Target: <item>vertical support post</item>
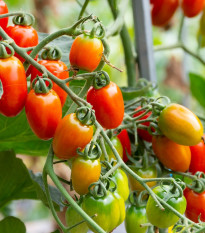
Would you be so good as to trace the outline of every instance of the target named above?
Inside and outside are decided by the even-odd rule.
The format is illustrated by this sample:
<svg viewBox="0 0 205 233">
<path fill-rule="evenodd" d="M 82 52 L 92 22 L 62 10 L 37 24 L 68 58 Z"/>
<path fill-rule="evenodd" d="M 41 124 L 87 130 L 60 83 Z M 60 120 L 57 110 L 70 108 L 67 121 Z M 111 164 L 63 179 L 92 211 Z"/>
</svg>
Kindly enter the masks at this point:
<svg viewBox="0 0 205 233">
<path fill-rule="evenodd" d="M 156 71 L 154 59 L 153 48 L 152 31 L 152 27 L 150 9 L 150 1 L 148 0 L 132 0 L 133 8 L 134 22 L 135 34 L 136 48 L 138 57 L 139 67 L 140 77 L 142 77 L 147 79 L 152 82 L 156 83 L 157 82 L 156 75 Z"/>
</svg>

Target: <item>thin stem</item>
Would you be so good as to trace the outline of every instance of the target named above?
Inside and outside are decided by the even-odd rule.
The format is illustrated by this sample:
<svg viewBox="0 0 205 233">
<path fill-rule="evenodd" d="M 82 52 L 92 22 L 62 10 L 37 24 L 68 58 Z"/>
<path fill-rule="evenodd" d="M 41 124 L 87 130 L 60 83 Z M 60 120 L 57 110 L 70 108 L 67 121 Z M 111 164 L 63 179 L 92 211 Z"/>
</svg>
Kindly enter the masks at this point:
<svg viewBox="0 0 205 233">
<path fill-rule="evenodd" d="M 178 41 L 181 42 L 182 42 L 182 37 L 183 29 L 185 18 L 184 14 L 183 14 L 181 19 L 180 24 L 178 36 Z"/>
<path fill-rule="evenodd" d="M 90 0 L 85 0 L 84 4 L 82 5 L 81 10 L 79 14 L 78 20 L 82 18 L 88 4 Z"/>
<path fill-rule="evenodd" d="M 113 172 L 119 168 L 122 164 L 123 163 L 119 162 L 114 166 L 104 175 L 103 176 L 102 178 L 108 178 Z"/>
</svg>

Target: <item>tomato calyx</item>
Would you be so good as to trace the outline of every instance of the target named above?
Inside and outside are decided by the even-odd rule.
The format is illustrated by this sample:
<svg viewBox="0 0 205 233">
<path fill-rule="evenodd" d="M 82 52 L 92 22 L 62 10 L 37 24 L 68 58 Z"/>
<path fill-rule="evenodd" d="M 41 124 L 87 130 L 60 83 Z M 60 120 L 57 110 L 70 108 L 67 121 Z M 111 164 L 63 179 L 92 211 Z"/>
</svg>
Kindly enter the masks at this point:
<svg viewBox="0 0 205 233">
<path fill-rule="evenodd" d="M 43 53 L 42 51 L 41 58 L 44 60 L 49 60 L 56 61 L 60 60 L 62 56 L 62 52 L 61 52 L 60 48 L 59 48 L 56 46 L 47 46 L 46 48 L 45 46 Z"/>
<path fill-rule="evenodd" d="M 147 202 L 147 192 L 148 191 L 144 190 L 140 192 L 139 191 L 135 191 L 131 192 L 128 198 L 129 203 L 134 206 L 139 207 L 145 207 Z"/>
<path fill-rule="evenodd" d="M 33 80 L 32 84 L 32 88 L 33 88 L 36 94 L 46 94 L 51 90 L 53 85 L 51 80 L 48 78 L 47 77 L 46 73 L 45 75 L 44 73 L 42 77 L 41 77 L 37 75 L 37 77 Z M 46 82 L 48 82 L 49 83 L 47 87 Z"/>
<path fill-rule="evenodd" d="M 195 175 L 196 179 L 194 180 L 193 181 L 191 184 L 187 184 L 187 187 L 197 193 L 203 193 L 205 190 L 205 174 L 202 172 L 196 172 Z"/>
<path fill-rule="evenodd" d="M 27 26 L 31 26 L 35 23 L 35 19 L 33 15 L 28 13 L 24 13 L 26 14 L 21 14 L 15 16 L 15 18 L 14 16 L 12 20 L 15 25 Z"/>
<path fill-rule="evenodd" d="M 5 59 L 13 56 L 14 54 L 14 50 L 12 46 L 10 44 L 5 41 L 1 41 L 0 44 L 0 59 Z M 7 50 L 6 48 L 8 48 L 8 52 Z"/>
<path fill-rule="evenodd" d="M 101 71 L 97 73 L 93 80 L 93 87 L 96 89 L 100 89 L 108 85 L 109 85 L 110 81 L 110 79 L 108 73 L 104 71 Z"/>
<path fill-rule="evenodd" d="M 76 111 L 76 116 L 79 121 L 84 125 L 86 125 L 90 126 L 94 124 L 96 120 L 96 118 L 93 110 L 90 108 L 86 106 L 85 106 L 78 108 Z"/>
<path fill-rule="evenodd" d="M 79 147 L 77 150 L 78 155 L 79 155 L 85 159 L 94 160 L 99 159 L 102 153 L 102 151 L 98 143 L 97 142 L 93 142 L 92 140 L 92 142 L 88 144 L 85 148 L 83 152 L 82 152 Z"/>
</svg>

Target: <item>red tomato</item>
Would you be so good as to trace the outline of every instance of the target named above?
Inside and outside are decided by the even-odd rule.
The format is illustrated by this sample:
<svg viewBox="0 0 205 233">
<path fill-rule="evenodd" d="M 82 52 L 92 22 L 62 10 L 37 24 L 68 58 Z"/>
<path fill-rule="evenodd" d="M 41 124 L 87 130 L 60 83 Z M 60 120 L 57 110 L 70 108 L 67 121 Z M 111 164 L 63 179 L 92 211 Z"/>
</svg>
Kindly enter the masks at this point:
<svg viewBox="0 0 205 233">
<path fill-rule="evenodd" d="M 126 129 L 124 129 L 116 136 L 119 138 L 123 148 L 123 160 L 125 163 L 128 161 L 127 152 L 131 157 L 131 145 L 128 133 Z"/>
<path fill-rule="evenodd" d="M 190 146 L 191 154 L 191 163 L 189 169 L 189 171 L 193 174 L 194 174 L 198 171 L 204 172 L 205 174 L 205 145 L 203 139 L 200 143 L 194 146 Z"/>
<path fill-rule="evenodd" d="M 89 36 L 81 35 L 77 37 L 76 37 L 71 47 L 69 58 L 70 59 L 70 63 L 73 67 L 91 72 L 95 70 L 99 64 L 100 63 L 103 52 L 103 45 L 101 40 L 97 38 L 90 38 Z"/>
<path fill-rule="evenodd" d="M 152 5 L 153 3 L 152 12 L 152 21 L 153 25 L 158 26 L 165 26 L 170 20 L 174 14 L 177 9 L 179 5 L 179 0 L 154 0 L 156 1 L 151 1 Z"/>
<path fill-rule="evenodd" d="M 68 69 L 66 65 L 61 61 L 45 60 L 41 60 L 37 62 L 40 63 L 38 64 L 45 66 L 48 71 L 49 71 L 53 74 L 58 78 L 62 80 L 67 78 L 69 77 L 69 73 L 68 71 L 64 71 Z M 55 83 L 53 82 L 53 86 L 52 88 L 58 95 L 61 101 L 63 107 L 67 97 L 67 93 L 60 87 Z M 42 73 L 35 68 L 36 67 L 31 66 L 31 82 L 35 79 L 37 75 L 42 77 Z"/>
<path fill-rule="evenodd" d="M 54 136 L 53 143 L 53 149 L 55 154 L 58 158 L 65 159 L 69 159 L 73 157 L 77 157 L 77 151 L 76 153 L 77 148 L 84 149 L 84 148 L 91 140 L 93 136 L 93 126 L 91 126 L 83 125 L 77 118 L 75 113 L 71 113 L 64 117 L 59 123 Z"/>
<path fill-rule="evenodd" d="M 184 172 L 188 170 L 190 164 L 191 158 L 191 154 L 189 146 L 180 145 L 163 136 L 154 136 L 152 140 L 152 142 L 153 150 L 157 157 L 164 166 L 174 171 Z"/>
<path fill-rule="evenodd" d="M 100 89 L 96 89 L 92 87 L 88 90 L 87 97 L 87 101 L 92 105 L 95 112 L 96 118 L 102 126 L 103 127 L 107 129 L 112 129 L 117 127 L 122 123 L 124 114 L 124 104 L 122 94 L 120 89 L 115 83 L 111 82 L 108 85 Z"/>
<path fill-rule="evenodd" d="M 3 0 L 0 0 L 0 15 L 8 13 L 8 8 L 6 4 Z M 0 26 L 5 30 L 7 26 L 8 22 L 8 17 L 5 18 L 1 19 L 0 20 Z"/>
<path fill-rule="evenodd" d="M 140 137 L 141 138 L 146 141 L 151 142 L 152 142 L 152 134 L 151 136 L 147 130 L 139 129 L 138 127 L 137 131 Z M 144 116 L 139 119 L 140 120 L 144 120 L 148 118 L 152 113 L 153 112 L 149 112 Z M 135 117 L 139 116 L 145 112 L 145 110 L 143 110 L 133 115 L 133 117 Z M 142 125 L 147 126 L 151 125 L 150 124 L 150 122 L 144 122 L 146 123 L 142 123 Z M 135 109 L 136 110 L 137 110 L 141 108 L 141 106 L 140 106 Z"/>
<path fill-rule="evenodd" d="M 191 17 L 195 17 L 196 16 L 203 10 L 205 2 L 204 0 L 182 0 L 182 9 L 184 13 L 184 15 L 191 18 Z"/>
<path fill-rule="evenodd" d="M 29 92 L 25 107 L 27 119 L 33 132 L 41 139 L 46 140 L 50 139 L 53 137 L 57 127 L 62 117 L 62 108 L 60 100 L 58 96 L 55 91 L 51 89 L 47 94 L 36 94 L 33 89 Z"/>
<path fill-rule="evenodd" d="M 38 43 L 38 36 L 37 32 L 34 28 L 30 26 L 29 26 L 14 25 L 7 27 L 6 31 L 8 35 L 9 36 L 14 40 L 17 45 L 24 48 L 29 47 L 33 47 L 37 45 Z M 15 56 L 21 60 L 23 62 L 26 60 L 21 57 L 21 56 L 15 53 Z M 26 53 L 30 54 L 32 52 L 30 51 Z"/>
<path fill-rule="evenodd" d="M 22 110 L 24 108 L 27 96 L 27 84 L 25 71 L 23 65 L 20 61 L 20 60 L 13 56 L 12 57 L 4 59 L 0 59 L 0 79 L 2 83 L 3 87 L 3 94 L 1 99 L 0 100 L 0 113 L 8 117 L 12 117 L 18 115 Z"/>
<path fill-rule="evenodd" d="M 201 221 L 205 221 L 205 191 L 201 193 L 197 193 L 192 190 L 188 188 L 187 187 L 184 191 L 184 195 L 186 199 L 187 203 L 187 205 L 185 213 L 186 217 L 187 217 L 191 220 L 195 222 L 198 222 L 198 218 L 201 213 L 200 219 Z"/>
</svg>

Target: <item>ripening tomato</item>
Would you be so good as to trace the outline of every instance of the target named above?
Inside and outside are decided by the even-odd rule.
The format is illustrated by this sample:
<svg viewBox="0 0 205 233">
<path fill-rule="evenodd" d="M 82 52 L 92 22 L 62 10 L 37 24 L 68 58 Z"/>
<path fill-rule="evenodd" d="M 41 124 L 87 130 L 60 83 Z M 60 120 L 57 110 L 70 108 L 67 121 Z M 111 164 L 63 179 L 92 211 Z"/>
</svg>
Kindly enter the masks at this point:
<svg viewBox="0 0 205 233">
<path fill-rule="evenodd" d="M 49 71 L 58 78 L 62 80 L 63 80 L 69 77 L 69 72 L 66 70 L 68 69 L 65 63 L 59 60 L 58 61 L 48 60 L 41 60 L 37 62 L 40 63 L 38 64 L 45 66 L 48 71 Z M 67 97 L 67 93 L 60 87 L 55 83 L 53 82 L 53 86 L 52 88 L 58 95 L 61 101 L 63 107 Z M 31 77 L 31 82 L 35 79 L 37 75 L 42 77 L 42 73 L 35 68 L 36 67 L 31 66 L 31 71 L 30 69 Z"/>
<path fill-rule="evenodd" d="M 71 66 L 74 68 L 76 68 L 84 70 L 91 72 L 95 70 L 99 64 L 100 63 L 103 52 L 103 45 L 101 40 L 97 38 L 90 38 L 89 36 L 83 35 L 79 35 L 81 36 L 76 37 L 71 47 L 70 53 L 69 57 Z"/>
<path fill-rule="evenodd" d="M 32 130 L 40 139 L 47 140 L 51 139 L 53 137 L 57 127 L 62 117 L 62 109 L 60 100 L 58 96 L 55 91 L 51 89 L 48 93 L 44 94 L 38 94 L 33 91 L 35 90 L 31 90 L 28 95 L 26 103 L 25 108 L 27 119 Z"/>
<path fill-rule="evenodd" d="M 100 89 L 96 89 L 92 87 L 88 90 L 87 97 L 87 101 L 92 105 L 95 112 L 96 118 L 99 123 L 105 128 L 108 129 L 112 129 L 117 127 L 122 123 L 124 115 L 124 104 L 122 94 L 120 88 L 113 82 L 109 82 L 111 83 L 104 87 Z"/>
<path fill-rule="evenodd" d="M 75 113 L 71 113 L 71 114 L 66 115 L 59 123 L 54 136 L 53 143 L 53 149 L 56 156 L 61 159 L 69 159 L 73 157 L 77 157 L 77 148 L 83 149 L 91 140 L 93 136 L 93 128 L 92 126 L 84 125 L 78 120 L 76 115 Z M 51 109 L 55 112 L 54 110 L 55 108 Z"/>
<path fill-rule="evenodd" d="M 72 168 L 71 172 L 72 182 L 73 187 L 78 194 L 83 195 L 88 193 L 88 187 L 93 183 L 98 181 L 100 177 L 101 169 L 100 159 L 95 160 L 91 160 L 82 158 L 83 157 L 77 157 L 72 163 Z"/>
<path fill-rule="evenodd" d="M 137 131 L 140 137 L 141 138 L 146 141 L 148 142 L 152 142 L 152 136 L 147 130 L 141 129 L 138 128 Z M 149 112 L 144 116 L 139 119 L 140 120 L 144 120 L 148 118 L 152 113 L 153 112 Z M 143 110 L 133 115 L 133 117 L 135 117 L 139 116 L 145 112 L 145 110 Z M 149 128 L 150 122 L 146 122 L 141 124 L 141 125 L 148 126 Z M 135 109 L 136 110 L 142 109 L 141 108 L 141 106 L 140 106 Z"/>
<path fill-rule="evenodd" d="M 160 114 L 158 122 L 159 127 L 162 132 L 166 137 L 175 142 L 182 145 L 191 146 L 198 144 L 200 142 L 203 135 L 203 127 L 201 122 L 195 114 L 185 107 L 181 105 L 173 103 L 164 108 Z"/>
<path fill-rule="evenodd" d="M 6 4 L 3 0 L 0 0 L 0 15 L 5 14 L 9 13 L 8 12 L 8 8 Z M 0 26 L 5 30 L 7 26 L 8 22 L 8 17 L 0 19 Z"/>
<path fill-rule="evenodd" d="M 172 211 L 165 207 L 165 210 L 161 210 L 154 200 L 150 195 L 149 197 L 146 208 L 146 212 L 148 220 L 151 224 L 157 227 L 162 228 L 167 228 L 175 224 L 179 219 L 179 217 L 175 215 Z M 176 196 L 173 197 L 168 199 L 167 203 L 180 213 L 183 215 L 186 209 L 186 200 L 184 196 L 180 197 L 174 197 Z M 167 198 L 168 193 L 169 195 L 170 186 L 164 184 L 162 188 L 162 186 L 158 186 L 153 189 L 153 192 L 162 199 Z"/>
<path fill-rule="evenodd" d="M 0 100 L 0 113 L 8 117 L 12 117 L 17 115 L 21 112 L 25 105 L 27 96 L 27 84 L 25 71 L 23 65 L 20 60 L 13 56 L 12 57 L 3 59 L 0 59 L 0 81 L 2 82 L 3 90 L 3 94 Z"/>
<path fill-rule="evenodd" d="M 166 26 L 166 24 L 168 24 L 170 20 L 176 11 L 179 5 L 179 0 L 156 0 L 150 2 L 154 5 L 152 5 L 152 13 L 151 11 L 152 17 L 152 21 L 153 25 L 158 26 Z"/>
<path fill-rule="evenodd" d="M 184 15 L 191 18 L 191 17 L 195 17 L 196 16 L 203 10 L 205 2 L 204 0 L 182 0 L 182 9 L 184 13 Z"/>
<path fill-rule="evenodd" d="M 123 129 L 117 136 L 119 139 L 122 145 L 123 149 L 123 160 L 125 163 L 128 161 L 127 152 L 130 157 L 131 155 L 131 145 L 128 133 L 126 129 Z"/>
<path fill-rule="evenodd" d="M 204 172 L 205 174 L 205 144 L 203 140 L 200 140 L 202 141 L 198 144 L 190 147 L 191 153 L 191 164 L 190 162 L 189 173 L 190 171 L 193 175 L 194 174 L 198 171 Z M 205 138 L 205 135 L 204 136 Z"/>
<path fill-rule="evenodd" d="M 174 142 L 166 137 L 162 136 L 154 136 L 152 141 L 152 145 L 154 152 L 156 156 L 164 166 L 174 171 L 184 172 L 188 170 L 191 160 L 191 156 L 190 147 L 182 145 L 180 145 Z"/>
<path fill-rule="evenodd" d="M 34 28 L 30 26 L 13 25 L 8 27 L 7 26 L 6 32 L 8 35 L 9 36 L 14 40 L 17 45 L 24 48 L 29 47 L 33 47 L 37 45 L 38 43 L 38 36 L 37 32 Z M 21 56 L 16 53 L 15 52 L 15 56 L 21 60 L 22 63 L 23 61 L 24 63 L 25 59 L 21 57 Z M 32 52 L 30 51 L 26 53 L 30 54 Z"/>
<path fill-rule="evenodd" d="M 184 195 L 186 199 L 187 203 L 187 205 L 185 213 L 186 217 L 195 222 L 199 222 L 198 220 L 200 215 L 200 220 L 204 222 L 205 220 L 205 191 L 201 193 L 194 192 L 194 191 L 188 188 L 187 187 L 184 191 Z"/>
</svg>

